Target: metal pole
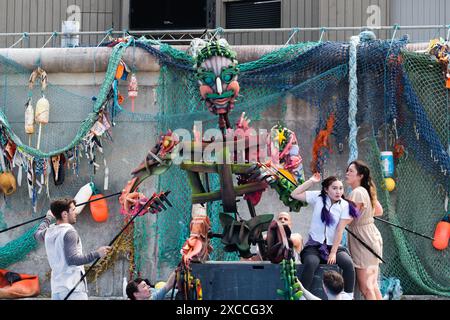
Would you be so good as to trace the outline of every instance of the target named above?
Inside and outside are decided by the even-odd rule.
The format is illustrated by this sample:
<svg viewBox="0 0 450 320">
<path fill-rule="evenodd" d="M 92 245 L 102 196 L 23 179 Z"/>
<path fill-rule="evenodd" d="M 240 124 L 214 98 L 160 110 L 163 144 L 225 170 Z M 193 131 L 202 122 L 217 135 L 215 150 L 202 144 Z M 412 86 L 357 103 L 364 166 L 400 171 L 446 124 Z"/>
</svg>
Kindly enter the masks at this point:
<svg viewBox="0 0 450 320">
<path fill-rule="evenodd" d="M 357 240 L 367 249 L 379 259 L 384 263 L 386 262 L 375 252 L 375 251 L 359 238 L 352 232 L 346 227 L 345 228 L 350 235 L 351 235 Z"/>
<path fill-rule="evenodd" d="M 374 219 L 385 223 L 396 227 L 408 232 L 412 233 L 419 236 L 423 237 L 427 239 L 435 241 L 434 240 L 434 238 L 428 236 L 406 228 L 404 227 L 393 223 L 385 220 L 378 217 L 374 217 Z"/>
</svg>

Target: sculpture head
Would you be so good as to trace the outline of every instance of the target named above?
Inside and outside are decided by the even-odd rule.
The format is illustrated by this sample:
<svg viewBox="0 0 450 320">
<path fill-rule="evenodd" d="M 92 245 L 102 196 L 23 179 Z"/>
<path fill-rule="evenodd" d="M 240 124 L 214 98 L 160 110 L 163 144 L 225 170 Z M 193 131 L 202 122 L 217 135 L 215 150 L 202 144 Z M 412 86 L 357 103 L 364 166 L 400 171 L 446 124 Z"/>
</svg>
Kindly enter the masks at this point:
<svg viewBox="0 0 450 320">
<path fill-rule="evenodd" d="M 200 47 L 197 43 L 198 51 L 195 56 L 196 60 L 196 78 L 198 79 L 200 87 L 200 93 L 208 108 L 213 114 L 226 114 L 234 108 L 235 100 L 239 93 L 239 85 L 237 81 L 239 70 L 237 65 L 236 54 L 229 46 L 225 39 L 221 39 L 208 42 L 204 42 Z"/>
</svg>

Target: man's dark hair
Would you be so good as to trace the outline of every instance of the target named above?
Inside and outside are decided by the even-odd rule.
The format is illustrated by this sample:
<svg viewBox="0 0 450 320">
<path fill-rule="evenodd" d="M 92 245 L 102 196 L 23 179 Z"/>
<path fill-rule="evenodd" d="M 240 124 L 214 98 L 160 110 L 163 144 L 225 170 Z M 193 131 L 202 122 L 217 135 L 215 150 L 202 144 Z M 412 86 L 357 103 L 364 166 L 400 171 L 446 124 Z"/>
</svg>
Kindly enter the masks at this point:
<svg viewBox="0 0 450 320">
<path fill-rule="evenodd" d="M 55 200 L 51 203 L 50 208 L 51 211 L 54 216 L 57 220 L 61 220 L 62 218 L 61 214 L 65 211 L 69 212 L 70 206 L 72 203 L 75 204 L 75 200 L 72 198 L 61 198 L 56 200 Z"/>
<path fill-rule="evenodd" d="M 342 292 L 344 287 L 344 282 L 343 278 L 340 273 L 339 273 L 335 271 L 325 271 L 323 275 L 323 283 L 324 285 L 331 294 L 336 295 Z"/>
<path fill-rule="evenodd" d="M 138 292 L 138 285 L 143 281 L 144 281 L 151 287 L 153 287 L 150 283 L 148 279 L 136 278 L 136 279 L 129 281 L 127 285 L 126 290 L 127 297 L 131 300 L 136 300 L 135 296 L 134 295 L 135 292 Z"/>
</svg>

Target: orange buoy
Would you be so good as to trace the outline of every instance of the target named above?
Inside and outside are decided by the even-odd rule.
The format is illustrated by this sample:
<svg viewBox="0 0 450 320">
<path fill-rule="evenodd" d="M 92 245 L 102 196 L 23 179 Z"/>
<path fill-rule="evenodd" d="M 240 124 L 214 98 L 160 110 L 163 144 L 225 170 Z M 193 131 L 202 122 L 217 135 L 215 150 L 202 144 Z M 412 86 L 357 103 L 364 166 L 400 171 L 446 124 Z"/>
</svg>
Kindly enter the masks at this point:
<svg viewBox="0 0 450 320">
<path fill-rule="evenodd" d="M 0 299 L 15 299 L 38 296 L 40 292 L 39 279 L 37 275 L 21 274 L 10 271 L 4 269 L 0 269 Z"/>
<path fill-rule="evenodd" d="M 449 243 L 450 233 L 450 222 L 443 220 L 437 224 L 434 235 L 434 239 L 433 243 L 432 243 L 435 249 L 439 250 L 443 250 L 447 248 Z"/>
<path fill-rule="evenodd" d="M 125 66 L 121 63 L 119 63 L 116 70 L 115 79 L 119 80 L 120 79 L 121 79 L 123 75 L 125 70 Z"/>
<path fill-rule="evenodd" d="M 103 199 L 89 203 L 92 217 L 96 222 L 103 222 L 107 221 L 108 217 L 108 208 L 106 199 Z M 104 197 L 104 195 L 102 194 L 95 194 L 90 197 L 89 201 Z"/>
</svg>

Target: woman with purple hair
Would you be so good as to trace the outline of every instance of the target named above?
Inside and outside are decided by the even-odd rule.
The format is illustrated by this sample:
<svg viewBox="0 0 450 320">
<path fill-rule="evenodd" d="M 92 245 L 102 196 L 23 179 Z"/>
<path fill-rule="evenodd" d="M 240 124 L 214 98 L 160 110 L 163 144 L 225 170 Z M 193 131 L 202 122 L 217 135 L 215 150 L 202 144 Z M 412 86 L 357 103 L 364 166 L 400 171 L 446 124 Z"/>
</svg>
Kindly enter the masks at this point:
<svg viewBox="0 0 450 320">
<path fill-rule="evenodd" d="M 301 253 L 301 261 L 305 265 L 300 280 L 305 288 L 310 290 L 314 274 L 320 263 L 337 264 L 343 270 L 344 286 L 344 291 L 352 296 L 355 282 L 355 274 L 353 262 L 347 249 L 339 245 L 345 228 L 355 218 L 359 215 L 353 204 L 344 199 L 343 190 L 343 184 L 338 178 L 331 176 L 325 179 L 322 183 L 322 187 L 321 191 L 306 191 L 315 183 L 320 182 L 321 178 L 320 173 L 315 173 L 311 178 L 297 188 L 291 193 L 291 197 L 308 203 L 314 205 L 313 214 L 309 234 L 309 238 L 304 248 Z"/>
</svg>

